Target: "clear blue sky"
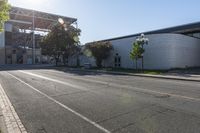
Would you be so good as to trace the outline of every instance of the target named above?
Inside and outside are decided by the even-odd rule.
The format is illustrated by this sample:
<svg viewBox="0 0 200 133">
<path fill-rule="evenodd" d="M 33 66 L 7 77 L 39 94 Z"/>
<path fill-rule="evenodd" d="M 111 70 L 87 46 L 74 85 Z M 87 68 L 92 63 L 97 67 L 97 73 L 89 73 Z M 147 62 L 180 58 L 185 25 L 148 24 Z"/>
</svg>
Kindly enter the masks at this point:
<svg viewBox="0 0 200 133">
<path fill-rule="evenodd" d="M 81 41 L 83 43 L 116 37 L 147 31 L 152 30 L 174 26 L 188 23 L 200 21 L 200 0 L 8 0 L 12 5 L 27 8 L 33 9 L 46 12 L 72 17 L 78 18 L 79 28 L 82 30 Z"/>
</svg>

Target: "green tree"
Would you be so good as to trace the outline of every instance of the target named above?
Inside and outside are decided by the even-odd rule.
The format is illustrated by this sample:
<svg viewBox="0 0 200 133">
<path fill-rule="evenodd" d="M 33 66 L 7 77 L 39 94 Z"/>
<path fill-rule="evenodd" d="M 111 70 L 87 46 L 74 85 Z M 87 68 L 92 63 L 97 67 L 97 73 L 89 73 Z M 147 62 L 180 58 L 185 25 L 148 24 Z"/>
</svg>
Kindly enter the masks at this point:
<svg viewBox="0 0 200 133">
<path fill-rule="evenodd" d="M 101 68 L 102 66 L 102 61 L 108 58 L 110 54 L 110 52 L 113 48 L 111 43 L 109 42 L 104 42 L 100 41 L 102 42 L 95 42 L 87 44 L 86 45 L 86 51 L 89 50 L 96 60 L 96 63 L 97 67 Z"/>
<path fill-rule="evenodd" d="M 8 20 L 9 18 L 9 11 L 11 6 L 9 5 L 7 0 L 0 0 L 0 32 L 3 31 L 4 27 L 3 26 L 4 22 Z"/>
<path fill-rule="evenodd" d="M 61 56 L 63 57 L 64 64 L 65 64 L 65 60 L 69 58 L 69 56 L 71 56 L 77 52 L 78 49 L 79 51 L 78 46 L 79 42 L 78 39 L 77 39 L 80 34 L 80 29 L 78 29 L 70 25 L 66 26 L 59 24 L 57 24 L 53 26 L 51 30 L 42 40 L 40 44 L 42 49 L 42 54 L 54 57 L 54 58 L 56 62 L 56 66 Z"/>
<path fill-rule="evenodd" d="M 138 69 L 137 65 L 138 63 L 138 59 L 142 58 L 143 53 L 145 52 L 144 48 L 142 48 L 140 42 L 137 41 L 133 43 L 133 45 L 132 49 L 130 53 L 130 58 L 133 60 L 135 60 L 136 67 L 136 71 Z"/>
</svg>

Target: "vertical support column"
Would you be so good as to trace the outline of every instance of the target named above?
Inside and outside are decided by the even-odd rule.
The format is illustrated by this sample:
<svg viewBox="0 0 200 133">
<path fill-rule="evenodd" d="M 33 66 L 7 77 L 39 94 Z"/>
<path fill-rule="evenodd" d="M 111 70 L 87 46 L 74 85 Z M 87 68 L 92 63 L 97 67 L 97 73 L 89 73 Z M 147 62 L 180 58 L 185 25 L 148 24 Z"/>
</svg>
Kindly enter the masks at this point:
<svg viewBox="0 0 200 133">
<path fill-rule="evenodd" d="M 142 71 L 144 74 L 144 52 L 142 55 Z M 145 47 L 143 45 L 145 44 L 142 44 L 142 49 Z"/>
<path fill-rule="evenodd" d="M 77 55 L 77 59 L 76 64 L 78 68 L 80 65 L 80 58 L 79 60 L 80 50 Z M 76 25 L 76 29 L 78 29 L 78 22 L 76 20 L 75 25 Z M 79 47 L 79 42 L 77 42 L 77 46 Z"/>
<path fill-rule="evenodd" d="M 6 34 L 5 36 L 6 30 L 5 23 L 3 23 L 3 25 L 4 29 L 2 33 L 3 34 L 2 38 L 3 36 L 3 41 L 2 41 L 5 52 L 4 50 L 4 63 L 7 64 L 7 60 L 6 47 Z"/>
<path fill-rule="evenodd" d="M 33 33 L 32 40 L 33 38 L 32 43 L 32 64 L 35 64 L 35 36 L 34 32 L 35 28 L 35 14 L 33 10 L 32 17 L 32 35 Z"/>
<path fill-rule="evenodd" d="M 0 64 L 5 64 L 5 38 L 4 29 L 1 33 L 0 31 Z"/>
</svg>

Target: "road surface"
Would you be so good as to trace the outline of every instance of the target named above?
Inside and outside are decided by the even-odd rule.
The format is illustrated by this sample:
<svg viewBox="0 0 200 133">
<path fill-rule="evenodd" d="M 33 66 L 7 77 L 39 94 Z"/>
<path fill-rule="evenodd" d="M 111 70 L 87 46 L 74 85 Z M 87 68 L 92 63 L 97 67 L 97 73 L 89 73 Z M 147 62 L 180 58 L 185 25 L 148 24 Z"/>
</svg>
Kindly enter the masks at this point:
<svg viewBox="0 0 200 133">
<path fill-rule="evenodd" d="M 18 70 L 0 71 L 0 83 L 8 96 L 24 126 L 28 132 L 33 133 L 200 133 L 200 83 L 196 82 L 169 80 L 140 77 L 121 75 L 112 75 L 88 72 L 69 71 L 65 72 L 52 69 L 28 69 L 26 70 Z"/>
</svg>

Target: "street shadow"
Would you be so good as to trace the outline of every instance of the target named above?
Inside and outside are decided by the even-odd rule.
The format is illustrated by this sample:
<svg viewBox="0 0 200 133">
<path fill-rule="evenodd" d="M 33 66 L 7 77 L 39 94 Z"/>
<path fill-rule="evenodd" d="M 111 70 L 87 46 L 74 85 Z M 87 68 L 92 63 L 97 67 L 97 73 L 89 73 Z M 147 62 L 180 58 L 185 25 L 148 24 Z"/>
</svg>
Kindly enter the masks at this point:
<svg viewBox="0 0 200 133">
<path fill-rule="evenodd" d="M 71 74 L 76 75 L 82 76 L 91 75 L 106 75 L 104 74 L 109 75 L 114 75 L 118 76 L 116 75 L 122 76 L 122 75 L 126 76 L 125 75 L 127 76 L 129 74 L 121 73 L 115 73 L 107 71 L 106 72 L 102 71 L 100 71 L 92 69 L 86 69 L 82 67 L 83 68 L 78 68 L 64 67 L 58 67 L 56 68 L 52 68 L 55 70 L 60 71 L 62 72 Z"/>
<path fill-rule="evenodd" d="M 50 69 L 55 66 L 51 65 L 28 65 L 18 64 L 16 65 L 0 65 L 0 71 L 10 71 L 21 70 L 25 70 L 40 69 Z"/>
<path fill-rule="evenodd" d="M 94 75 L 92 76 L 99 75 L 118 75 L 122 76 L 123 75 L 128 75 L 126 74 L 117 74 L 110 72 L 102 72 L 101 70 L 101 72 L 97 70 L 92 70 L 91 72 L 91 69 L 78 68 L 74 68 L 63 66 L 47 65 L 25 65 L 21 64 L 19 65 L 1 65 L 0 67 L 0 71 L 8 71 L 25 70 L 55 70 L 70 74 L 81 76 Z"/>
</svg>

